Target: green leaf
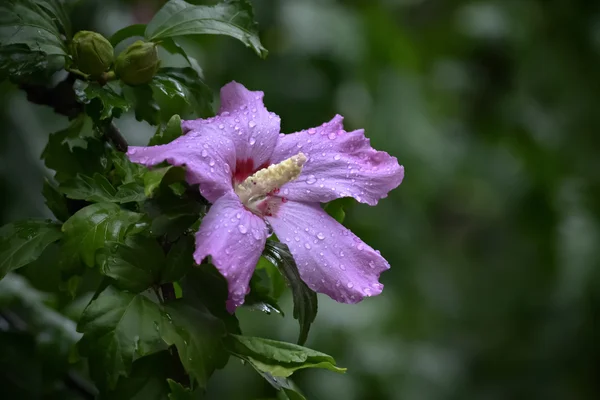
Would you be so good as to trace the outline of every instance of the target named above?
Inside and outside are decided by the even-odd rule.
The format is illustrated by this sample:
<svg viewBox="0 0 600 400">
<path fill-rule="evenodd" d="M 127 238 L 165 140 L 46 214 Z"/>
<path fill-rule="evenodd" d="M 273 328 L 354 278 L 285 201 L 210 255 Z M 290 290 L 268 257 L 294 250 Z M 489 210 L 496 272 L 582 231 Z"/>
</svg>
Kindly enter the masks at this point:
<svg viewBox="0 0 600 400">
<path fill-rule="evenodd" d="M 44 178 L 42 193 L 45 199 L 45 203 L 50 210 L 54 215 L 57 218 L 61 221 L 66 221 L 70 216 L 67 205 L 67 200 L 58 190 L 47 178 Z"/>
<path fill-rule="evenodd" d="M 120 179 L 121 183 L 125 184 L 136 183 L 141 182 L 143 175 L 147 172 L 147 168 L 139 164 L 131 162 L 123 152 L 113 151 L 111 158 L 112 162 L 114 166 L 116 176 Z"/>
<path fill-rule="evenodd" d="M 348 197 L 346 198 L 340 198 L 332 201 L 328 203 L 324 206 L 324 210 L 331 216 L 335 219 L 340 223 L 343 223 L 345 216 L 345 211 L 353 205 L 355 204 L 353 198 Z"/>
<path fill-rule="evenodd" d="M 261 371 L 266 372 L 275 377 L 288 377 L 298 370 L 308 368 L 321 368 L 340 373 L 344 373 L 347 369 L 337 367 L 334 359 L 329 355 L 304 347 L 290 343 L 261 338 L 236 335 L 230 334 L 226 343 L 228 350 L 234 355 L 250 362 Z"/>
<path fill-rule="evenodd" d="M 204 388 L 215 369 L 224 367 L 228 359 L 228 355 L 223 346 L 222 339 L 225 333 L 223 323 L 211 315 L 206 309 L 183 298 L 168 303 L 164 305 L 167 316 L 172 323 L 171 328 L 163 330 L 163 339 L 170 345 L 176 345 L 181 362 L 190 376 L 195 380 L 199 387 Z"/>
<path fill-rule="evenodd" d="M 167 166 L 165 167 L 157 168 L 149 170 L 144 174 L 144 192 L 147 197 L 152 197 L 162 183 L 169 185 L 175 182 L 182 181 L 185 176 L 185 172 L 183 168 L 171 166 Z"/>
<path fill-rule="evenodd" d="M 128 101 L 133 104 L 136 120 L 141 121 L 146 121 L 151 125 L 158 125 L 161 121 L 160 107 L 154 98 L 154 94 L 150 85 L 146 84 L 144 85 L 135 85 L 137 86 L 122 85 L 123 94 Z"/>
<path fill-rule="evenodd" d="M 257 264 L 256 270 L 259 274 L 262 270 L 267 277 L 269 281 L 268 290 L 268 295 L 276 300 L 279 299 L 285 290 L 286 286 L 285 280 L 278 268 L 270 261 L 264 257 L 261 256 Z"/>
<path fill-rule="evenodd" d="M 95 82 L 89 82 L 77 80 L 73 87 L 78 101 L 86 106 L 87 113 L 96 121 L 104 120 L 112 118 L 119 118 L 121 114 L 129 109 L 131 105 L 123 96 L 115 91 L 115 87 L 109 83 L 102 86 Z"/>
<path fill-rule="evenodd" d="M 274 298 L 269 295 L 270 291 L 269 287 L 265 286 L 263 277 L 257 271 L 252 277 L 250 281 L 250 292 L 245 299 L 244 306 L 249 307 L 254 310 L 262 311 L 267 314 L 274 312 L 284 316 L 284 314 Z"/>
<path fill-rule="evenodd" d="M 161 326 L 164 322 L 164 317 L 158 305 L 143 295 L 123 292 L 109 286 L 94 300 L 90 303 L 81 316 L 77 329 L 84 334 L 79 346 L 81 353 L 91 359 L 90 366 L 96 382 L 101 388 L 105 386 L 114 388 L 120 376 L 128 376 L 133 360 L 165 349 L 165 344 L 161 338 Z"/>
<path fill-rule="evenodd" d="M 160 45 L 171 54 L 176 54 L 180 55 L 185 58 L 189 65 L 198 75 L 198 76 L 202 77 L 202 70 L 197 61 L 193 58 L 189 56 L 185 51 L 178 43 L 175 39 L 171 38 L 165 38 L 161 40 Z"/>
<path fill-rule="evenodd" d="M 31 51 L 40 52 L 46 55 L 59 55 L 63 56 L 67 54 L 66 46 L 60 37 L 60 32 L 59 28 L 56 24 L 56 20 L 51 17 L 46 10 L 53 7 L 42 8 L 32 0 L 4 0 L 0 6 L 0 48 L 12 45 L 26 45 Z"/>
<path fill-rule="evenodd" d="M 48 15 L 52 21 L 58 24 L 58 27 L 61 32 L 64 33 L 68 40 L 70 39 L 72 31 L 71 30 L 71 22 L 67 11 L 64 4 L 61 0 L 34 0 Z"/>
<path fill-rule="evenodd" d="M 191 236 L 183 235 L 175 242 L 169 251 L 162 271 L 161 272 L 161 283 L 165 283 L 174 282 L 179 280 L 194 266 L 193 253 L 195 248 L 194 243 L 194 238 Z"/>
<path fill-rule="evenodd" d="M 120 186 L 117 191 L 105 176 L 97 173 L 90 177 L 79 174 L 74 178 L 67 181 L 59 186 L 59 190 L 72 199 L 86 200 L 92 202 L 106 202 L 125 203 L 139 201 L 143 201 L 146 197 L 143 192 L 143 188 L 138 184 L 134 182 Z"/>
<path fill-rule="evenodd" d="M 188 118 L 195 117 L 205 117 L 212 116 L 214 113 L 212 108 L 213 94 L 211 90 L 202 80 L 196 71 L 189 67 L 184 68 L 161 68 L 149 84 L 152 89 L 154 94 L 154 98 L 160 106 L 160 113 L 162 119 L 170 118 L 173 114 L 178 114 Z"/>
<path fill-rule="evenodd" d="M 145 24 L 134 24 L 121 29 L 113 34 L 110 38 L 110 42 L 113 47 L 116 47 L 119 43 L 128 38 L 133 37 L 144 37 L 146 26 Z"/>
<path fill-rule="evenodd" d="M 122 209 L 118 205 L 111 203 L 96 203 L 88 206 L 80 210 L 65 222 L 62 228 L 65 235 L 64 241 L 63 252 L 71 259 L 81 259 L 88 267 L 94 267 L 95 256 L 96 250 L 104 247 L 105 243 L 109 241 L 122 242 L 131 226 L 140 221 L 143 215 Z"/>
<path fill-rule="evenodd" d="M 181 281 L 181 285 L 185 299 L 194 304 L 199 304 L 207 308 L 210 312 L 224 323 L 228 332 L 233 333 L 241 333 L 238 320 L 234 314 L 230 314 L 226 309 L 226 301 L 228 297 L 227 282 L 223 276 L 218 272 L 214 266 L 207 264 L 203 264 L 198 267 L 191 269 Z"/>
<path fill-rule="evenodd" d="M 143 357 L 135 361 L 132 366 L 131 372 L 128 377 L 120 377 L 115 389 L 101 395 L 99 400 L 165 400 L 169 394 L 169 385 L 167 381 L 170 371 L 172 363 L 170 354 L 166 351 L 161 352 Z"/>
<path fill-rule="evenodd" d="M 168 382 L 171 392 L 169 395 L 169 400 L 201 400 L 203 397 L 201 390 L 193 390 L 184 387 L 180 384 L 168 378 Z"/>
<path fill-rule="evenodd" d="M 101 202 L 105 201 L 112 202 L 116 194 L 116 190 L 108 180 L 102 175 L 97 173 L 90 177 L 81 174 L 77 174 L 76 177 L 65 182 L 59 186 L 59 190 L 70 198 L 75 199 L 84 200 L 92 202 Z"/>
<path fill-rule="evenodd" d="M 158 282 L 158 275 L 165 261 L 165 257 L 161 247 L 155 239 L 138 236 L 127 237 L 124 243 L 114 242 L 107 242 L 104 247 L 98 250 L 96 254 L 96 260 L 103 274 L 115 280 L 114 286 L 120 289 L 137 293 L 147 289 L 154 283 Z"/>
<path fill-rule="evenodd" d="M 247 0 L 236 0 L 225 2 L 212 6 L 196 6 L 181 0 L 170 0 L 163 6 L 148 25 L 145 33 L 147 40 L 158 41 L 165 38 L 190 35 L 213 34 L 230 36 L 239 40 L 247 46 L 251 48 L 262 58 L 266 57 L 267 51 L 260 42 L 257 25 L 254 20 L 252 5 Z"/>
<path fill-rule="evenodd" d="M 294 306 L 294 318 L 298 319 L 300 326 L 300 333 L 298 343 L 303 344 L 306 342 L 311 325 L 316 317 L 318 309 L 318 301 L 316 293 L 309 288 L 302 280 L 300 276 L 294 260 L 286 245 L 268 239 L 263 256 L 278 267 L 292 291 Z"/>
<path fill-rule="evenodd" d="M 48 245 L 58 240 L 63 236 L 60 230 L 60 225 L 47 220 L 27 220 L 7 224 L 0 228 L 0 280 L 9 272 L 19 268 L 37 259 Z"/>
<path fill-rule="evenodd" d="M 81 116 L 74 120 L 68 128 L 50 135 L 48 142 L 41 156 L 47 167 L 56 171 L 55 179 L 59 182 L 63 182 L 71 178 L 74 178 L 78 173 L 90 176 L 97 172 L 101 173 L 105 171 L 106 167 L 105 147 L 103 142 L 94 138 L 92 128 L 91 120 L 81 113 Z"/>
<path fill-rule="evenodd" d="M 183 134 L 181 126 L 181 119 L 179 115 L 176 114 L 171 117 L 166 125 L 159 128 L 154 136 L 150 139 L 149 144 L 151 146 L 165 144 L 169 143 L 179 137 Z"/>
<path fill-rule="evenodd" d="M 18 84 L 22 83 L 35 84 L 46 84 L 55 72 L 64 67 L 64 57 L 60 56 L 51 56 L 39 51 L 31 51 L 26 45 L 9 45 L 7 46 L 0 46 L 0 82 L 9 79 L 14 83 Z"/>
</svg>

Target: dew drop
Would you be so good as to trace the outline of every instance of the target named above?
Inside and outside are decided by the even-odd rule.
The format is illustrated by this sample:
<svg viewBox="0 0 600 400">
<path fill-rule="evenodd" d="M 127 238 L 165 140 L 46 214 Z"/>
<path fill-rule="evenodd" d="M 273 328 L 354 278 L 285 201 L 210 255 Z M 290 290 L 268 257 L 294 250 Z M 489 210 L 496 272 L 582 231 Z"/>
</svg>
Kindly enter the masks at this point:
<svg viewBox="0 0 600 400">
<path fill-rule="evenodd" d="M 331 132 L 328 134 L 328 138 L 331 140 L 337 139 L 336 138 L 337 136 L 335 132 Z"/>
<path fill-rule="evenodd" d="M 305 243 L 304 246 L 306 249 L 311 249 L 311 247 L 309 243 Z"/>
<path fill-rule="evenodd" d="M 219 129 L 224 129 L 224 125 L 223 124 L 219 124 L 218 128 L 219 126 Z"/>
<path fill-rule="evenodd" d="M 309 128 L 308 131 L 309 134 L 312 135 L 316 133 L 316 129 L 314 128 Z"/>
<path fill-rule="evenodd" d="M 249 142 L 250 145 L 254 145 L 256 143 L 256 139 L 254 137 L 250 137 Z"/>
<path fill-rule="evenodd" d="M 317 238 L 321 240 L 324 240 L 325 239 L 325 235 L 321 232 L 320 231 L 317 235 Z"/>
<path fill-rule="evenodd" d="M 248 230 L 247 227 L 242 224 L 240 224 L 239 226 L 238 224 L 238 229 L 242 234 L 246 234 Z"/>
<path fill-rule="evenodd" d="M 316 179 L 314 175 L 309 175 L 309 176 L 306 181 L 306 183 L 310 184 L 314 184 L 316 181 Z"/>
<path fill-rule="evenodd" d="M 250 122 L 248 124 L 250 128 L 254 128 L 256 126 L 256 122 L 252 121 L 248 121 Z"/>
<path fill-rule="evenodd" d="M 350 282 L 348 282 L 347 287 L 349 288 L 353 288 L 354 285 Z"/>
<path fill-rule="evenodd" d="M 208 153 L 207 151 L 203 149 L 201 155 L 202 153 L 202 157 L 207 157 Z"/>
<path fill-rule="evenodd" d="M 341 263 L 339 267 L 340 269 L 345 271 L 346 269 L 346 267 L 342 264 Z"/>
<path fill-rule="evenodd" d="M 334 156 L 334 160 L 340 160 L 341 156 L 338 154 L 337 154 Z"/>
<path fill-rule="evenodd" d="M 294 239 L 297 243 L 298 242 L 300 241 L 300 238 L 297 236 L 295 236 Z"/>
<path fill-rule="evenodd" d="M 209 164 L 211 167 L 215 165 L 215 161 L 211 159 L 209 163 Z"/>
</svg>

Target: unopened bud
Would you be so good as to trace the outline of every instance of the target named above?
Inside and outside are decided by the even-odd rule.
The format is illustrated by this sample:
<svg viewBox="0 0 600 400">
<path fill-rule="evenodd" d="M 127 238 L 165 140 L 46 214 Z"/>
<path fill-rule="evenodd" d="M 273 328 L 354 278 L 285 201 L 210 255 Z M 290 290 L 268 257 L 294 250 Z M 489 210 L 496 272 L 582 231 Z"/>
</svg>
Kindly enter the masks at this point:
<svg viewBox="0 0 600 400">
<path fill-rule="evenodd" d="M 153 78 L 159 68 L 160 62 L 156 44 L 142 41 L 136 41 L 121 53 L 117 58 L 115 65 L 115 71 L 118 77 L 125 83 L 129 85 L 139 85 L 147 83 Z"/>
<path fill-rule="evenodd" d="M 74 37 L 71 43 L 70 48 L 72 57 L 77 69 L 84 73 L 95 77 L 100 75 L 109 69 L 114 60 L 114 49 L 108 40 L 98 33 L 89 31 L 79 31 Z"/>
</svg>

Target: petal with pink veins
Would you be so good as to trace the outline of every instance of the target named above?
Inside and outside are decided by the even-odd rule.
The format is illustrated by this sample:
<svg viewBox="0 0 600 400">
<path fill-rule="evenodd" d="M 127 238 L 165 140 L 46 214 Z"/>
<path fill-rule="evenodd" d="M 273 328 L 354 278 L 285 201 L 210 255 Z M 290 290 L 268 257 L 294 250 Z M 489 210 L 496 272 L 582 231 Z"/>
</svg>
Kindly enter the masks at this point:
<svg viewBox="0 0 600 400">
<path fill-rule="evenodd" d="M 232 188 L 232 175 L 236 167 L 235 151 L 233 143 L 227 138 L 217 133 L 209 132 L 202 134 L 195 132 L 191 132 L 165 145 L 142 147 L 130 146 L 128 150 L 127 155 L 130 161 L 150 167 L 165 162 L 174 166 L 186 166 L 186 180 L 192 184 L 199 184 L 201 194 L 212 203 L 217 199 Z"/>
<path fill-rule="evenodd" d="M 276 144 L 280 130 L 280 118 L 275 114 L 268 111 L 263 102 L 263 91 L 250 91 L 237 82 L 230 82 L 221 89 L 221 107 L 218 115 L 214 118 L 183 121 L 182 126 L 184 131 L 192 131 L 203 132 L 212 131 L 219 132 L 227 137 L 234 143 L 236 151 L 236 157 L 238 161 L 246 162 L 250 160 L 249 174 L 259 167 L 268 162 Z"/>
<path fill-rule="evenodd" d="M 376 251 L 367 245 L 349 230 L 329 216 L 318 204 L 310 204 L 290 201 L 281 204 L 276 215 L 267 219 L 280 240 L 288 246 L 297 265 L 301 278 L 314 291 L 326 294 L 337 301 L 345 303 L 357 303 L 365 297 L 374 296 L 381 293 L 383 286 L 379 281 L 380 274 L 389 268 L 388 262 Z"/>
<path fill-rule="evenodd" d="M 347 133 L 343 128 L 343 118 L 338 115 L 329 122 L 317 127 L 280 137 L 270 162 L 275 164 L 301 152 L 308 157 L 301 174 L 297 179 L 282 186 L 280 195 L 291 200 L 325 203 L 340 197 L 352 197 L 361 202 L 374 205 L 389 192 L 401 183 L 404 175 L 404 168 L 398 164 L 397 159 L 382 151 L 377 151 L 371 147 L 369 139 L 365 137 L 363 129 Z"/>
<path fill-rule="evenodd" d="M 212 263 L 227 280 L 229 296 L 227 303 L 227 310 L 231 313 L 244 302 L 244 298 L 249 291 L 249 282 L 265 245 L 267 236 L 266 225 L 264 221 L 244 208 L 237 197 L 233 192 L 229 192 L 216 200 L 202 221 L 200 228 L 196 235 L 196 249 L 194 253 L 194 259 L 199 265 L 206 257 L 211 256 Z"/>
</svg>

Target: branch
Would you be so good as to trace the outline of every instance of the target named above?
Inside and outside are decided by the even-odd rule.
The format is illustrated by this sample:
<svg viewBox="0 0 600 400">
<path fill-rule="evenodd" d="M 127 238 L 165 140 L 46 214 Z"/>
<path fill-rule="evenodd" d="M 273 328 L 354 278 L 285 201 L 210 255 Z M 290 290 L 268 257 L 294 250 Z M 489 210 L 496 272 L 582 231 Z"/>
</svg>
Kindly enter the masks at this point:
<svg viewBox="0 0 600 400">
<path fill-rule="evenodd" d="M 83 111 L 83 105 L 78 102 L 73 89 L 73 85 L 78 76 L 70 73 L 67 77 L 53 88 L 45 87 L 47 86 L 24 83 L 18 87 L 27 93 L 27 100 L 35 104 L 50 106 L 56 113 L 67 116 L 70 120 L 74 118 Z"/>
<path fill-rule="evenodd" d="M 118 151 L 123 152 L 127 152 L 128 146 L 127 142 L 113 122 L 110 122 L 110 124 L 106 125 L 102 130 L 107 139 L 113 144 Z"/>
</svg>

